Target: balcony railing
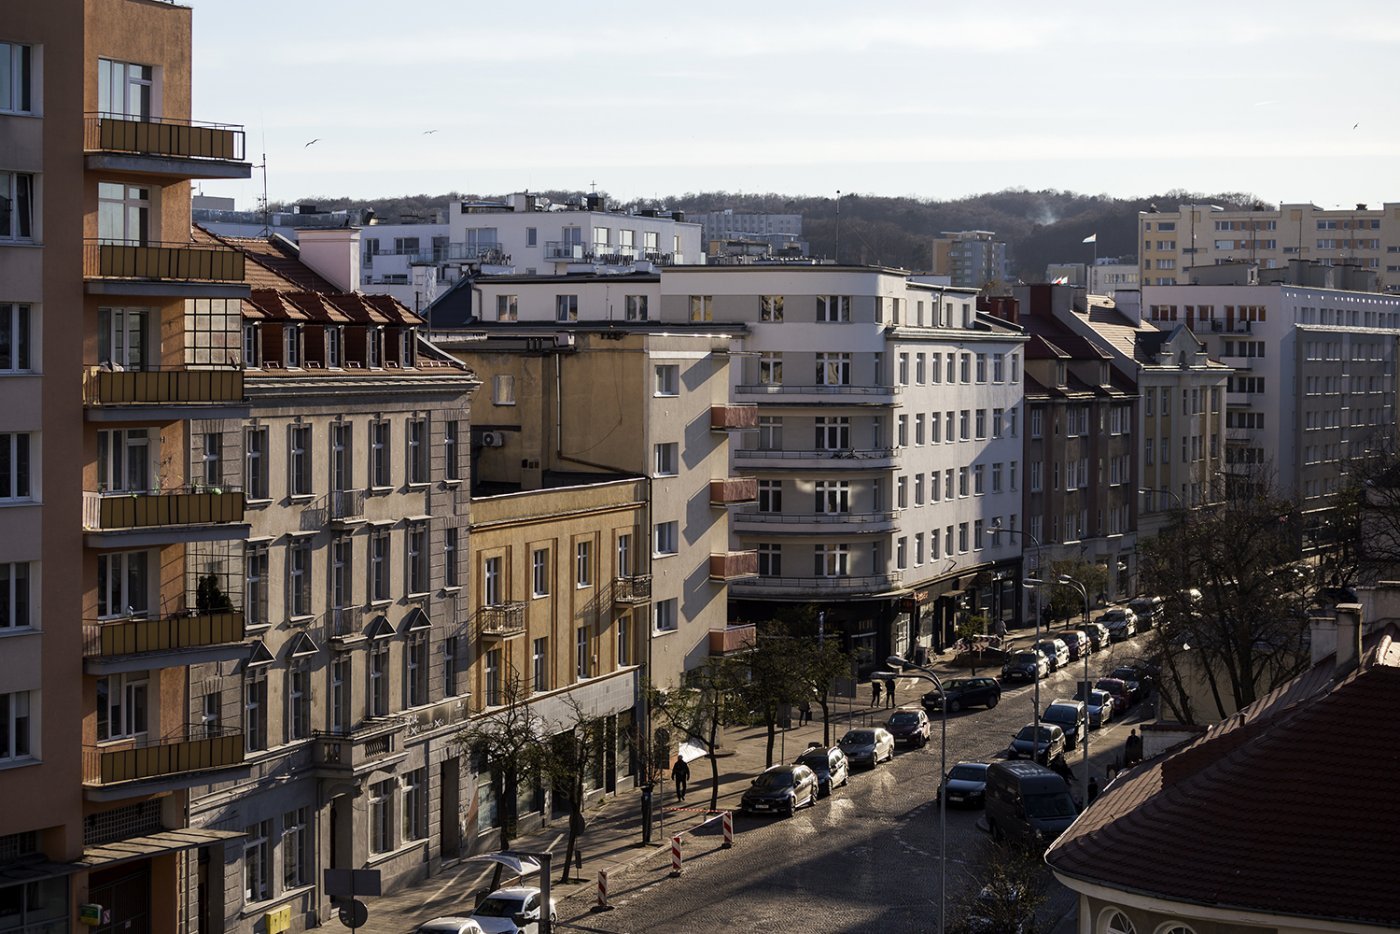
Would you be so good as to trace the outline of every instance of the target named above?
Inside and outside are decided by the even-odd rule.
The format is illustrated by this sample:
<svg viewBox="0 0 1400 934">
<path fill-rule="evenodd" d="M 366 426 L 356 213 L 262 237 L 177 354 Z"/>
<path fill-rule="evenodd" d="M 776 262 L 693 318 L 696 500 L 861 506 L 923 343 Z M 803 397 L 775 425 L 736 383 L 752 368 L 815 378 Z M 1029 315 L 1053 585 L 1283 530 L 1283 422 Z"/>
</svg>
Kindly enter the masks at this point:
<svg viewBox="0 0 1400 934">
<path fill-rule="evenodd" d="M 194 243 L 149 243 L 139 244 L 90 240 L 84 242 L 84 276 L 88 278 L 110 278 L 167 281 L 213 282 L 244 282 L 244 255 L 240 252 L 218 244 Z"/>
<path fill-rule="evenodd" d="M 213 613 L 199 613 L 143 619 L 127 619 L 83 622 L 84 656 L 105 658 L 133 654 L 175 651 L 243 642 L 246 634 L 244 615 L 240 609 Z"/>
<path fill-rule="evenodd" d="M 865 396 L 893 396 L 902 393 L 902 387 L 895 385 L 806 384 L 787 384 L 763 383 L 759 384 L 738 385 L 737 390 L 740 394 L 763 395 L 842 395 Z"/>
<path fill-rule="evenodd" d="M 346 522 L 363 520 L 365 515 L 366 490 L 361 489 L 352 490 L 332 490 L 327 494 L 328 518 L 334 522 Z"/>
<path fill-rule="evenodd" d="M 709 578 L 713 581 L 731 581 L 756 576 L 758 572 L 758 551 L 738 551 L 711 554 L 709 564 Z"/>
<path fill-rule="evenodd" d="M 459 261 L 481 261 L 488 262 L 505 261 L 509 259 L 501 243 L 494 242 L 484 243 L 452 243 L 427 249 L 416 248 L 402 251 L 397 255 L 409 255 L 411 263 L 420 264 Z M 395 255 L 395 251 L 385 251 L 378 255 Z"/>
<path fill-rule="evenodd" d="M 871 512 L 815 513 L 776 513 L 751 511 L 733 513 L 732 522 L 736 525 L 740 523 L 760 525 L 820 525 L 824 526 L 845 525 L 862 527 L 869 526 L 887 526 L 899 516 L 899 510 L 880 510 Z"/>
<path fill-rule="evenodd" d="M 163 777 L 240 765 L 244 758 L 244 735 L 241 730 L 193 724 L 165 737 L 137 739 L 129 743 L 118 742 L 105 746 L 86 745 L 83 750 L 84 782 L 90 785 L 108 785 L 137 780 Z"/>
<path fill-rule="evenodd" d="M 242 370 L 230 368 L 211 369 L 161 368 L 145 368 L 137 370 L 123 370 L 89 365 L 86 370 L 84 384 L 84 403 L 89 406 L 106 405 L 162 405 L 235 403 L 244 401 L 244 375 Z"/>
<path fill-rule="evenodd" d="M 364 612 L 362 607 L 335 607 L 327 610 L 322 616 L 322 628 L 326 639 L 341 642 L 359 638 L 363 635 L 363 616 Z"/>
<path fill-rule="evenodd" d="M 850 448 L 828 449 L 784 450 L 760 448 L 731 449 L 736 461 L 754 462 L 759 461 L 820 461 L 832 467 L 878 467 L 891 463 L 900 457 L 901 448 L 880 448 L 858 449 Z"/>
<path fill-rule="evenodd" d="M 724 629 L 713 629 L 709 631 L 709 647 L 711 656 L 725 656 L 750 648 L 754 645 L 756 636 L 756 627 L 753 623 L 743 625 L 729 626 Z"/>
<path fill-rule="evenodd" d="M 483 637 L 503 638 L 521 634 L 525 629 L 525 621 L 524 604 L 519 601 L 478 608 L 477 615 L 480 633 Z"/>
<path fill-rule="evenodd" d="M 711 430 L 720 431 L 758 429 L 758 410 L 756 405 L 713 405 L 711 409 Z"/>
<path fill-rule="evenodd" d="M 241 490 L 225 488 L 192 488 L 186 490 L 139 492 L 120 492 L 102 493 L 86 491 L 83 495 L 83 528 L 89 531 L 110 531 L 141 528 L 238 523 L 244 520 L 244 495 Z"/>
<path fill-rule="evenodd" d="M 765 593 L 804 594 L 809 593 L 854 595 L 883 593 L 899 587 L 903 577 L 898 571 L 887 574 L 860 576 L 803 577 L 779 577 L 763 576 L 746 579 L 736 585 L 742 592 Z"/>
<path fill-rule="evenodd" d="M 733 504 L 753 502 L 757 499 L 757 480 L 752 478 L 725 478 L 710 480 L 710 501 L 713 506 L 727 506 Z"/>
<path fill-rule="evenodd" d="M 165 118 L 146 118 L 134 119 L 120 115 L 91 113 L 84 116 L 84 150 L 89 151 L 119 152 L 218 161 L 243 161 L 245 148 L 245 134 L 242 126 Z"/>
<path fill-rule="evenodd" d="M 571 261 L 591 261 L 593 257 L 592 247 L 581 243 L 575 243 L 560 241 L 546 241 L 544 245 L 545 258 L 549 260 Z"/>
<path fill-rule="evenodd" d="M 613 596 L 615 602 L 626 603 L 634 603 L 645 602 L 651 599 L 652 587 L 652 579 L 650 574 L 619 577 L 614 580 Z"/>
<path fill-rule="evenodd" d="M 403 733 L 408 723 L 407 718 L 370 718 L 352 730 L 319 732 L 315 734 L 313 746 L 313 760 L 316 767 L 340 773 L 353 772 L 373 764 L 399 751 Z"/>
</svg>

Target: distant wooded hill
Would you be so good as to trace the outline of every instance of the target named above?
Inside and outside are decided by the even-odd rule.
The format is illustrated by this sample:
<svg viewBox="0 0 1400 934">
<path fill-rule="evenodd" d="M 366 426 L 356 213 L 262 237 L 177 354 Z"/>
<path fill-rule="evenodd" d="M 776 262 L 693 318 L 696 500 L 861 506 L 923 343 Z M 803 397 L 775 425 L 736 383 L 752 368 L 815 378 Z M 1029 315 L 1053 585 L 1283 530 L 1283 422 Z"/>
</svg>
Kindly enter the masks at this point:
<svg viewBox="0 0 1400 934">
<path fill-rule="evenodd" d="M 1155 205 L 1171 211 L 1180 203 L 1213 203 L 1232 209 L 1258 205 L 1260 199 L 1245 193 L 1204 194 L 1175 190 L 1140 198 L 1119 198 L 1062 191 L 1009 189 L 947 201 L 855 194 L 842 196 L 840 216 L 840 260 L 926 271 L 931 264 L 931 241 L 944 231 L 990 230 L 1010 245 L 1012 275 L 1031 282 L 1042 280 L 1047 264 L 1054 262 L 1089 262 L 1095 253 L 1082 239 L 1096 232 L 1098 256 L 1137 256 L 1137 214 Z M 803 237 L 810 242 L 813 255 L 833 257 L 836 248 L 837 218 L 835 197 L 704 192 L 609 204 L 614 209 L 662 208 L 696 214 L 729 208 L 738 213 L 795 213 L 803 215 Z M 295 203 L 315 203 L 321 210 L 373 209 L 382 223 L 395 223 L 410 216 L 428 222 L 461 199 L 499 200 L 503 195 L 452 192 L 440 195 L 399 196 L 376 199 L 314 198 Z M 579 201 L 585 196 L 579 191 L 537 192 L 555 201 Z M 273 205 L 273 210 L 290 210 L 293 205 Z"/>
</svg>

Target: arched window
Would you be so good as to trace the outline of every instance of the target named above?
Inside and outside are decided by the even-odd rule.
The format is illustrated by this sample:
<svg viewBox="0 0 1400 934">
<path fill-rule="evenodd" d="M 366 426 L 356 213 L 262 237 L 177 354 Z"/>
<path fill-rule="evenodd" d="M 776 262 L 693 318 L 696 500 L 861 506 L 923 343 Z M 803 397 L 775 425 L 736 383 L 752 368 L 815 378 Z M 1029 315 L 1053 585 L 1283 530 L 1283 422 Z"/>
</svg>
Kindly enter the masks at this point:
<svg viewBox="0 0 1400 934">
<path fill-rule="evenodd" d="M 1109 909 L 1103 916 L 1102 934 L 1137 934 L 1134 924 L 1123 912 L 1115 909 Z"/>
<path fill-rule="evenodd" d="M 1158 928 L 1156 934 L 1195 934 L 1194 930 L 1182 922 L 1170 921 Z"/>
</svg>

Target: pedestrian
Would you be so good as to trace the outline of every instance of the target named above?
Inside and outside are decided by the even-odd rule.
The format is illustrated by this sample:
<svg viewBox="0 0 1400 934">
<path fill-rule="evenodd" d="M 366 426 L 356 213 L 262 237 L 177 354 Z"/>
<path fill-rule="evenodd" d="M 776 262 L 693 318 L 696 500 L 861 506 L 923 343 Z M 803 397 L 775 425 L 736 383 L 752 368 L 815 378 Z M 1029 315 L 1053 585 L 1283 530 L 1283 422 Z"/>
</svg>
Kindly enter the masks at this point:
<svg viewBox="0 0 1400 934">
<path fill-rule="evenodd" d="M 804 698 L 801 702 L 799 707 L 800 717 L 800 723 L 805 724 L 812 722 L 812 706 L 810 700 Z"/>
<path fill-rule="evenodd" d="M 678 800 L 683 802 L 685 800 L 686 788 L 690 774 L 689 766 L 682 756 L 678 755 L 677 759 L 671 770 Z"/>
<path fill-rule="evenodd" d="M 1125 742 L 1124 758 L 1125 766 L 1131 767 L 1141 762 L 1143 755 L 1143 744 L 1142 739 L 1134 728 Z"/>
<path fill-rule="evenodd" d="M 894 708 L 896 699 L 895 696 L 896 683 L 894 679 L 890 679 L 885 685 L 886 697 L 886 708 Z"/>
<path fill-rule="evenodd" d="M 879 707 L 881 702 L 881 682 L 878 680 L 872 679 L 871 685 L 872 687 L 872 706 Z"/>
<path fill-rule="evenodd" d="M 1090 777 L 1087 790 L 1088 803 L 1092 804 L 1098 795 L 1100 790 L 1096 778 Z"/>
</svg>

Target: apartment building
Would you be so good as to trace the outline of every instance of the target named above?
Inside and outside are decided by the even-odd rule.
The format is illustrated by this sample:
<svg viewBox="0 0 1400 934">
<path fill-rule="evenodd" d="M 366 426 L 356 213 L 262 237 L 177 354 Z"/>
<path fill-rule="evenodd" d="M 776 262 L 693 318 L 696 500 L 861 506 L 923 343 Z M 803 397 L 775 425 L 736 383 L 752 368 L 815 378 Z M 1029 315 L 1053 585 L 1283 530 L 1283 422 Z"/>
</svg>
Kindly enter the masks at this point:
<svg viewBox="0 0 1400 934">
<path fill-rule="evenodd" d="M 754 213 L 736 212 L 733 208 L 701 213 L 691 213 L 688 218 L 702 226 L 702 242 L 707 245 L 717 241 L 748 241 L 767 244 L 773 254 L 806 256 L 810 245 L 802 239 L 802 214 Z"/>
<path fill-rule="evenodd" d="M 728 508 L 754 499 L 755 483 L 730 475 L 730 433 L 755 425 L 753 408 L 729 404 L 731 349 L 744 328 L 737 324 L 660 323 L 660 275 L 639 273 L 619 276 L 485 277 L 444 297 L 432 311 L 438 321 L 474 321 L 467 326 L 435 331 L 434 342 L 470 364 L 487 386 L 478 405 L 473 440 L 478 498 L 491 493 L 537 491 L 616 478 L 647 478 L 646 516 L 635 534 L 610 527 L 598 541 L 613 562 L 613 576 L 599 585 L 600 605 L 612 608 L 598 623 L 604 642 L 625 648 L 647 681 L 671 685 L 716 650 L 739 645 L 743 633 L 729 632 L 726 610 L 731 583 L 755 572 L 755 554 L 731 547 Z M 479 293 L 479 311 L 467 307 L 472 292 Z"/>
<path fill-rule="evenodd" d="M 1234 369 L 1225 397 L 1225 472 L 1273 483 L 1280 495 L 1295 499 L 1304 514 L 1303 535 L 1323 522 L 1342 484 L 1344 464 L 1395 429 L 1397 342 L 1400 337 L 1400 297 L 1365 289 L 1369 277 L 1349 268 L 1294 261 L 1275 271 L 1238 263 L 1190 270 L 1198 284 L 1148 287 L 1143 290 L 1143 318 L 1161 328 L 1184 322 L 1206 342 L 1212 357 Z"/>
<path fill-rule="evenodd" d="M 952 285 L 961 288 L 979 289 L 991 282 L 1006 282 L 1010 278 L 1006 243 L 996 238 L 995 232 L 970 230 L 943 233 L 932 242 L 932 271 L 934 275 L 949 276 Z"/>
<path fill-rule="evenodd" d="M 1140 284 L 1157 286 L 1185 284 L 1185 269 L 1231 262 L 1256 264 L 1262 268 L 1281 268 L 1294 259 L 1321 264 L 1356 266 L 1377 274 L 1380 292 L 1400 290 L 1400 203 L 1386 203 L 1376 209 L 1361 203 L 1352 208 L 1324 208 L 1308 203 L 1282 204 L 1279 208 L 1227 209 L 1211 204 L 1182 204 L 1174 211 L 1141 212 L 1138 219 L 1140 250 Z"/>
<path fill-rule="evenodd" d="M 62 0 L 8 7 L 0 27 L 0 422 L 0 504 L 6 523 L 0 554 L 0 801 L 0 895 L 6 926 L 26 931 L 72 928 L 83 914 L 98 931 L 175 930 L 184 920 L 175 894 L 194 855 L 220 860 L 232 833 L 186 827 L 187 789 L 196 782 L 246 773 L 240 731 L 192 729 L 189 665 L 247 651 L 241 607 L 221 597 L 202 556 L 234 547 L 248 532 L 241 488 L 206 484 L 192 453 L 199 419 L 239 416 L 247 407 L 237 355 L 237 302 L 249 292 L 234 252 L 189 241 L 189 180 L 248 177 L 241 128 L 191 121 L 191 10 L 145 0 Z"/>
</svg>

